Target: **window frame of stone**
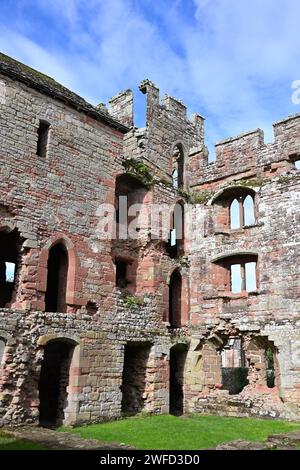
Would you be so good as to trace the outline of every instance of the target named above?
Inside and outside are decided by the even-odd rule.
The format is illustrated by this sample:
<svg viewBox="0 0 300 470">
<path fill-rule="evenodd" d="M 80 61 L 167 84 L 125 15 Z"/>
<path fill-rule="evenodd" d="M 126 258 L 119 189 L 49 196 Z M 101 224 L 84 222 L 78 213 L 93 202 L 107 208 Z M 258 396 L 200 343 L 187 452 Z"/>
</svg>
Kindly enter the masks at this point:
<svg viewBox="0 0 300 470">
<path fill-rule="evenodd" d="M 51 126 L 49 122 L 43 119 L 39 119 L 39 125 L 37 131 L 38 138 L 37 143 L 36 155 L 43 159 L 47 157 L 49 140 L 49 136 L 50 128 Z"/>
<path fill-rule="evenodd" d="M 254 226 L 257 222 L 257 216 L 256 209 L 255 196 L 249 192 L 245 192 L 244 194 L 238 195 L 233 195 L 229 202 L 228 208 L 229 212 L 229 229 L 232 231 Z M 246 220 L 245 211 L 245 202 L 248 197 L 252 198 L 253 210 L 253 216 L 254 222 L 251 224 L 245 224 L 245 218 Z M 237 227 L 232 227 L 233 222 L 232 217 L 232 207 L 235 201 L 237 201 L 239 206 L 239 226 Z"/>
<path fill-rule="evenodd" d="M 258 267 L 257 258 L 250 257 L 252 258 L 248 258 L 242 259 L 244 258 L 239 258 L 229 263 L 227 268 L 230 276 L 229 283 L 230 294 L 237 294 L 253 292 L 257 292 L 258 288 Z M 255 289 L 247 290 L 247 272 L 246 265 L 251 263 L 255 263 Z M 234 292 L 233 289 L 232 266 L 240 266 L 241 280 L 241 290 Z"/>
<path fill-rule="evenodd" d="M 221 297 L 232 297 L 247 296 L 252 293 L 259 294 L 259 260 L 257 254 L 248 254 L 237 254 L 226 256 L 212 262 L 215 266 L 213 275 L 214 283 L 214 289 L 216 289 Z M 246 270 L 245 266 L 249 263 L 255 263 L 255 275 L 256 289 L 246 290 L 246 277 L 245 272 Z M 232 276 L 231 267 L 234 265 L 240 265 L 241 273 L 241 289 L 237 292 L 232 291 Z"/>
</svg>

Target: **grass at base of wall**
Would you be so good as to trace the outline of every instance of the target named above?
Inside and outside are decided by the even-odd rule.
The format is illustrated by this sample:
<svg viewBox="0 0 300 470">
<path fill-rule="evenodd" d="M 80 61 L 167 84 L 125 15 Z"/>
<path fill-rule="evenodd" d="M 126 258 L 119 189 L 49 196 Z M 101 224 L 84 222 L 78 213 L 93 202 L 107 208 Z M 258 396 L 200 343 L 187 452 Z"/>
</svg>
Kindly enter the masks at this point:
<svg viewBox="0 0 300 470">
<path fill-rule="evenodd" d="M 38 444 L 26 441 L 19 440 L 5 433 L 0 431 L 0 450 L 44 450 L 44 448 Z"/>
<path fill-rule="evenodd" d="M 82 426 L 67 430 L 84 438 L 95 439 L 105 442 L 118 442 L 133 446 L 139 449 L 172 450 L 192 450 L 213 448 L 219 444 L 237 439 L 242 439 L 256 441 L 264 441 L 271 434 L 289 432 L 295 430 L 300 430 L 300 423 L 295 423 L 284 421 L 249 418 L 234 418 L 213 416 L 193 415 L 178 417 L 167 415 L 159 415 L 155 416 L 138 416 L 106 423 Z M 62 431 L 68 428 L 61 428 Z"/>
</svg>

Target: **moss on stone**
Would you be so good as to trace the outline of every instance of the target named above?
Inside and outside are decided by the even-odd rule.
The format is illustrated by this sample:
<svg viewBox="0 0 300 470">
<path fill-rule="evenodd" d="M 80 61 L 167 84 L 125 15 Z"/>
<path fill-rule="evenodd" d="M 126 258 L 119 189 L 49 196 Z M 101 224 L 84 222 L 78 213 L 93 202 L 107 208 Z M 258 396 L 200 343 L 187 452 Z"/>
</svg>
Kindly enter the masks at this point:
<svg viewBox="0 0 300 470">
<path fill-rule="evenodd" d="M 159 180 L 159 182 L 163 184 L 165 186 L 171 188 L 173 187 L 172 182 L 163 177 L 160 177 Z"/>
<path fill-rule="evenodd" d="M 179 189 L 178 191 L 180 195 L 181 195 L 186 199 L 187 203 L 194 205 L 207 203 L 212 196 L 214 196 L 212 192 L 206 190 L 202 191 L 190 191 L 190 192 Z"/>
<path fill-rule="evenodd" d="M 288 184 L 290 181 L 292 176 L 295 176 L 293 175 L 283 175 L 278 178 L 278 182 L 284 184 Z"/>
<path fill-rule="evenodd" d="M 144 306 L 145 304 L 145 302 L 144 297 L 140 297 L 131 295 L 127 295 L 124 300 L 124 305 L 128 308 L 133 308 L 139 306 Z"/>
<path fill-rule="evenodd" d="M 254 188 L 260 187 L 264 186 L 267 182 L 268 181 L 264 178 L 252 178 L 250 179 L 243 179 L 236 181 L 234 181 L 231 185 Z"/>
</svg>

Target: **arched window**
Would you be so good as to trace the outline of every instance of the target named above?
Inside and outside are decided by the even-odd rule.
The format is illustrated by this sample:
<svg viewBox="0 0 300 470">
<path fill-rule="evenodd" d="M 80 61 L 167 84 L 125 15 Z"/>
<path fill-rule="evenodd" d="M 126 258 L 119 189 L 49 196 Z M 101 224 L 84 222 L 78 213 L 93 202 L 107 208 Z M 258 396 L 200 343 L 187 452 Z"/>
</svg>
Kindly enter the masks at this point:
<svg viewBox="0 0 300 470">
<path fill-rule="evenodd" d="M 175 270 L 172 274 L 170 279 L 169 288 L 169 323 L 172 328 L 179 328 L 181 325 L 181 309 L 182 281 L 181 275 L 179 271 Z"/>
<path fill-rule="evenodd" d="M 255 219 L 254 202 L 253 197 L 250 195 L 249 195 L 244 199 L 243 206 L 244 220 L 244 224 L 242 225 L 247 226 L 254 225 L 255 223 Z"/>
<path fill-rule="evenodd" d="M 251 194 L 246 194 L 248 195 L 243 195 L 235 197 L 232 201 L 230 205 L 230 228 L 232 229 L 241 228 L 246 226 L 250 226 L 255 224 L 255 213 L 254 200 Z"/>
<path fill-rule="evenodd" d="M 65 312 L 67 307 L 66 298 L 68 271 L 69 262 L 67 249 L 63 243 L 60 242 L 54 245 L 53 245 L 49 252 L 48 264 L 47 266 L 48 270 L 47 281 L 47 288 L 45 296 L 45 310 L 49 312 Z"/>
<path fill-rule="evenodd" d="M 231 204 L 230 207 L 230 227 L 231 229 L 240 228 L 241 226 L 240 207 L 239 201 L 236 199 L 234 199 Z"/>
</svg>

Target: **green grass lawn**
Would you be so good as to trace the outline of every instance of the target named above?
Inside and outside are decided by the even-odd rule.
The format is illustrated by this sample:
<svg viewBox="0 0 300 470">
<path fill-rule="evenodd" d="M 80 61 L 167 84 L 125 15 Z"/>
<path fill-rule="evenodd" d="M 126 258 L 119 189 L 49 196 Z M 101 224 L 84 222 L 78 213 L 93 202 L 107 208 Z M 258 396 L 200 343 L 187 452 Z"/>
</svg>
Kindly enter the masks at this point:
<svg viewBox="0 0 300 470">
<path fill-rule="evenodd" d="M 42 449 L 44 448 L 37 444 L 25 441 L 19 440 L 0 431 L 0 450 L 44 450 Z"/>
<path fill-rule="evenodd" d="M 107 423 L 83 426 L 67 430 L 86 438 L 97 439 L 106 442 L 121 442 L 135 447 L 139 449 L 178 450 L 192 450 L 212 448 L 221 443 L 237 439 L 242 439 L 258 441 L 264 441 L 270 434 L 293 431 L 300 428 L 300 424 L 283 421 L 268 420 L 247 418 L 229 418 L 225 417 L 192 415 L 187 417 L 177 417 L 169 415 L 158 415 L 145 417 L 139 416 Z"/>
</svg>

